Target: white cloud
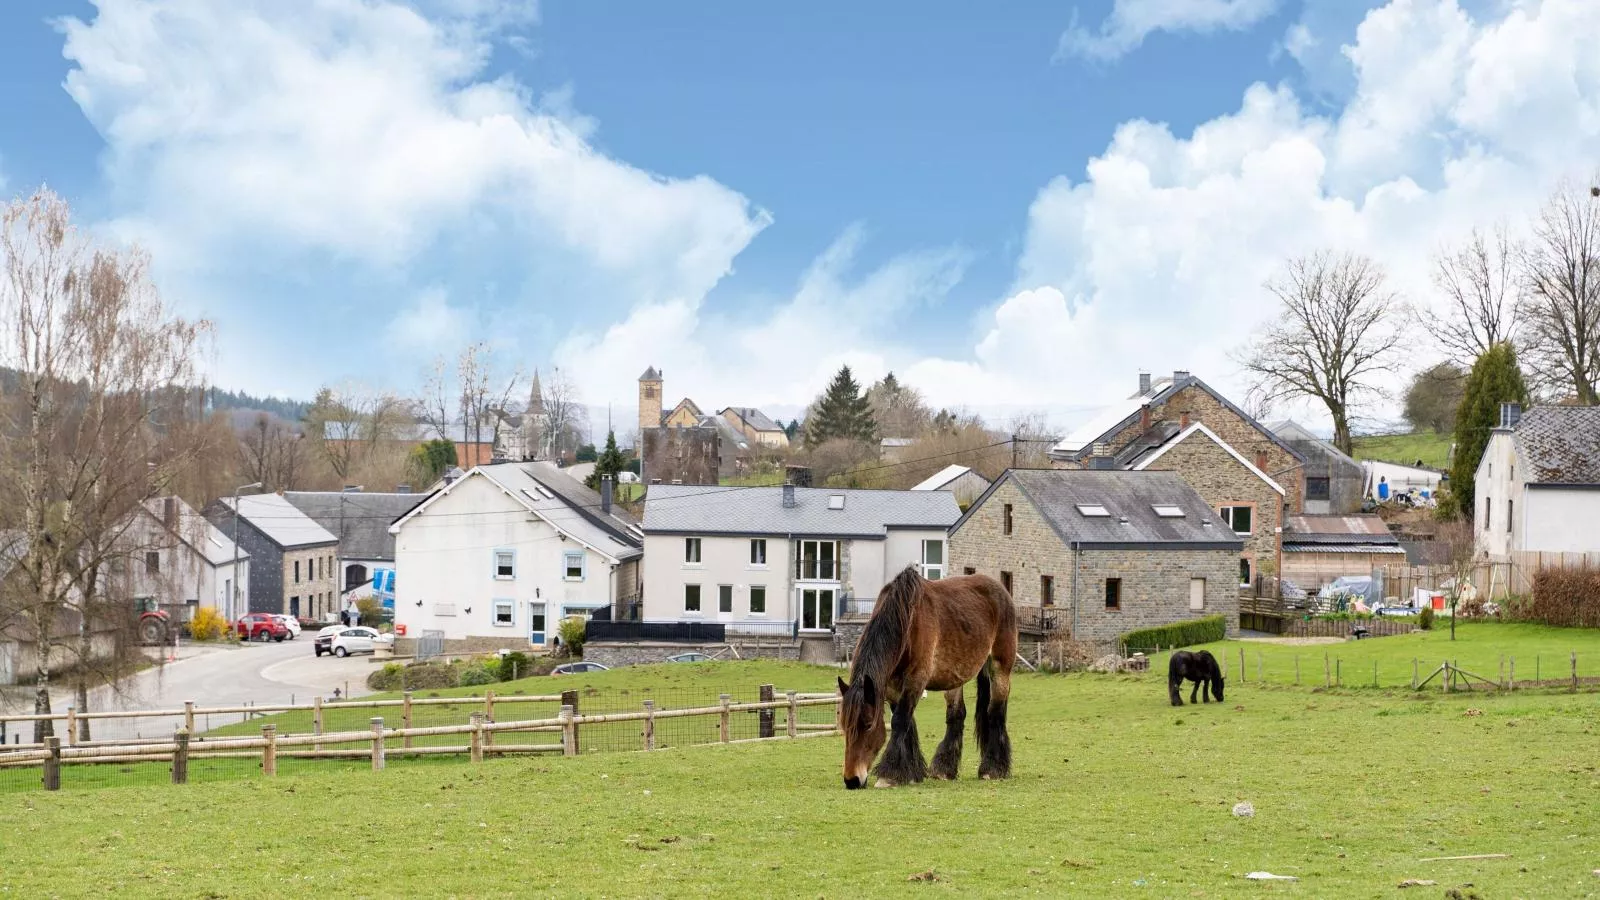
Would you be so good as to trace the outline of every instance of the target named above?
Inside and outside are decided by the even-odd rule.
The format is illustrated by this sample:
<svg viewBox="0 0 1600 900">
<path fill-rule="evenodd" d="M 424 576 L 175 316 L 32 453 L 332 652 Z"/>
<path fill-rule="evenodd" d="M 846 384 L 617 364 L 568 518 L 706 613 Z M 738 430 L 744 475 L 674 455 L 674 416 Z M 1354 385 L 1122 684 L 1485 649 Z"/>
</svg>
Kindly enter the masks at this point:
<svg viewBox="0 0 1600 900">
<path fill-rule="evenodd" d="M 434 287 L 419 293 L 410 305 L 398 312 L 386 327 L 385 336 L 392 349 L 411 352 L 430 358 L 441 353 L 448 354 L 465 346 L 478 330 L 477 314 L 475 310 L 453 305 L 444 289 Z"/>
<path fill-rule="evenodd" d="M 1260 22 L 1276 9 L 1278 0 L 1116 0 L 1111 13 L 1095 33 L 1077 25 L 1075 14 L 1073 26 L 1060 37 L 1056 59 L 1079 58 L 1103 61 L 1115 60 L 1134 50 L 1152 33 L 1190 31 L 1205 33 L 1220 30 L 1242 30 Z"/>
<path fill-rule="evenodd" d="M 109 144 L 107 172 L 125 212 L 122 232 L 144 240 L 168 268 L 197 269 L 213 264 L 219 247 L 268 245 L 277 251 L 327 254 L 377 267 L 404 267 L 438 238 L 474 228 L 495 229 L 511 248 L 599 273 L 618 295 L 663 298 L 704 293 L 730 269 L 732 260 L 770 220 L 738 194 L 706 177 L 666 179 L 609 158 L 588 143 L 595 124 L 572 113 L 569 93 L 555 92 L 537 102 L 519 82 L 485 72 L 497 28 L 530 21 L 536 6 L 503 0 L 423 0 L 421 10 L 382 0 L 325 0 L 311 5 L 249 0 L 220 4 L 202 0 L 99 0 L 93 21 L 63 20 L 68 91 Z"/>
</svg>

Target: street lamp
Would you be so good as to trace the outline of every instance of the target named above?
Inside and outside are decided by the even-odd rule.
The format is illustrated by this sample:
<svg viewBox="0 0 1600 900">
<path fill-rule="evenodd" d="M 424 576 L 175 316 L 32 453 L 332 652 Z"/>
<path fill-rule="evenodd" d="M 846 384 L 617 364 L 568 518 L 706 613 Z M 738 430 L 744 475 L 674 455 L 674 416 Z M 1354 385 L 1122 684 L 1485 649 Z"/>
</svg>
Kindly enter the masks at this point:
<svg viewBox="0 0 1600 900">
<path fill-rule="evenodd" d="M 239 554 L 238 536 L 240 515 L 239 496 L 241 491 L 262 488 L 262 483 L 258 481 L 236 487 L 233 492 L 233 547 L 232 580 L 231 589 L 227 598 L 228 604 L 227 620 L 231 629 L 235 618 L 235 608 L 239 590 L 238 572 Z"/>
</svg>

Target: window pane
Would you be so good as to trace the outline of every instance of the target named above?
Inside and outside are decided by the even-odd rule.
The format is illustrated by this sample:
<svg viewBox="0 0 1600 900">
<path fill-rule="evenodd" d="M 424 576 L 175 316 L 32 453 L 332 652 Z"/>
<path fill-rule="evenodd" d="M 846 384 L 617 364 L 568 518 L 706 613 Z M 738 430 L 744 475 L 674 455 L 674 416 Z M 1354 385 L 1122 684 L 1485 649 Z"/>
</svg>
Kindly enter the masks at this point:
<svg viewBox="0 0 1600 900">
<path fill-rule="evenodd" d="M 817 605 L 818 609 L 819 628 L 825 629 L 831 628 L 835 593 L 830 590 L 818 591 Z"/>
<path fill-rule="evenodd" d="M 816 629 L 816 602 L 817 590 L 803 590 L 802 595 L 802 628 L 811 629 Z"/>
<path fill-rule="evenodd" d="M 1106 580 L 1105 591 L 1105 606 L 1109 609 L 1115 609 L 1120 608 L 1120 587 L 1121 583 L 1119 578 L 1110 578 Z"/>
<path fill-rule="evenodd" d="M 766 541 L 763 539 L 752 539 L 750 543 L 750 561 L 752 565 L 764 565 L 766 562 Z"/>
<path fill-rule="evenodd" d="M 701 604 L 700 585 L 685 585 L 685 610 L 689 612 L 700 612 Z"/>
<path fill-rule="evenodd" d="M 719 585 L 719 612 L 726 613 L 732 613 L 733 597 L 733 589 L 731 585 Z"/>
<path fill-rule="evenodd" d="M 530 607 L 530 630 L 534 632 L 545 632 L 546 619 L 545 606 L 542 604 L 536 604 Z"/>
<path fill-rule="evenodd" d="M 765 613 L 765 599 L 766 591 L 765 586 L 757 586 L 753 585 L 750 589 L 750 612 L 754 614 Z"/>
<path fill-rule="evenodd" d="M 923 542 L 924 550 L 924 563 L 930 565 L 942 565 L 943 561 L 943 556 L 944 542 L 935 540 L 928 540 Z"/>
</svg>

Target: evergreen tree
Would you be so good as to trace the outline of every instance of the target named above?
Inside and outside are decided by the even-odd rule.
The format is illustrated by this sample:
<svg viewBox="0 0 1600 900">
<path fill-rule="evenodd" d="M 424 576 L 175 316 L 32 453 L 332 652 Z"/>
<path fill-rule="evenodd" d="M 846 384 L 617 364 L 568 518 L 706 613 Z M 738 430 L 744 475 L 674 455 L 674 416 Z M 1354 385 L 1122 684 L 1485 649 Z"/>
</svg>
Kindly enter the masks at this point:
<svg viewBox="0 0 1600 900">
<path fill-rule="evenodd" d="M 433 483 L 443 476 L 450 468 L 458 465 L 457 448 L 451 439 L 433 439 L 420 444 L 411 451 L 411 462 L 424 483 Z"/>
<path fill-rule="evenodd" d="M 1480 355 L 1467 378 L 1461 403 L 1456 418 L 1454 459 L 1450 474 L 1451 495 L 1458 511 L 1471 520 L 1476 510 L 1474 485 L 1476 472 L 1492 431 L 1498 425 L 1501 403 L 1529 404 L 1528 393 L 1513 346 L 1503 341 Z"/>
<path fill-rule="evenodd" d="M 617 475 L 627 468 L 628 462 L 618 447 L 614 431 L 608 431 L 607 440 L 595 463 L 594 469 L 586 481 L 588 488 L 599 490 L 601 486 L 601 480 L 604 476 L 611 475 L 613 487 L 616 483 Z"/>
<path fill-rule="evenodd" d="M 848 366 L 842 366 L 822 395 L 814 405 L 814 412 L 807 417 L 806 440 L 808 446 L 813 447 L 830 440 L 841 439 L 859 443 L 872 443 L 876 438 L 876 428 L 870 403 L 855 380 Z"/>
<path fill-rule="evenodd" d="M 796 419 L 791 419 L 790 423 L 784 428 L 787 437 L 791 442 L 794 441 L 801 428 L 799 421 Z"/>
</svg>

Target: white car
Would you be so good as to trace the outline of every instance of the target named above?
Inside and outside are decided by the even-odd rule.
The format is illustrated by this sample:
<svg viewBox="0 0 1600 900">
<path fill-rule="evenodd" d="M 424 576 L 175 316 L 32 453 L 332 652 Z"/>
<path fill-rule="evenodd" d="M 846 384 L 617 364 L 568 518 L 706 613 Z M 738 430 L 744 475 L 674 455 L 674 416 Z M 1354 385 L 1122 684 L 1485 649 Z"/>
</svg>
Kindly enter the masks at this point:
<svg viewBox="0 0 1600 900">
<path fill-rule="evenodd" d="M 358 653 L 374 653 L 378 645 L 392 645 L 395 637 L 391 634 L 383 634 L 372 628 L 363 626 L 351 626 L 341 630 L 331 641 L 331 652 L 339 658 Z"/>
<path fill-rule="evenodd" d="M 289 631 L 288 639 L 293 640 L 301 634 L 302 629 L 297 618 L 289 615 L 278 615 L 274 617 L 283 624 Z"/>
</svg>

